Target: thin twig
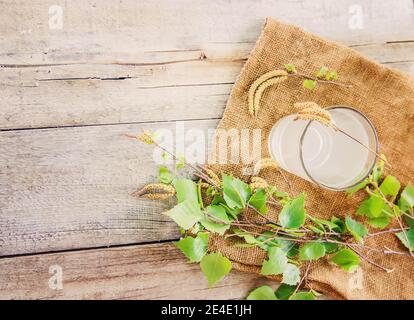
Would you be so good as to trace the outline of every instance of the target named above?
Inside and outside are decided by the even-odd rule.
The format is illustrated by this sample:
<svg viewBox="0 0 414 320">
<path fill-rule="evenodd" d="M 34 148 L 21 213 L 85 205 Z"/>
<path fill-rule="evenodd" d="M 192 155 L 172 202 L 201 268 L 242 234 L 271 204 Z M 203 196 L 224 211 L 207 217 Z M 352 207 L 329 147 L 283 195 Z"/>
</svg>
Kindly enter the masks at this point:
<svg viewBox="0 0 414 320">
<path fill-rule="evenodd" d="M 391 233 L 400 232 L 404 230 L 408 230 L 411 228 L 407 227 L 402 228 L 404 229 L 398 228 L 392 228 L 381 231 L 374 233 L 368 234 L 367 237 L 374 237 L 380 235 Z"/>
<path fill-rule="evenodd" d="M 375 154 L 379 159 L 383 160 L 386 165 L 390 168 L 392 168 L 389 162 L 384 158 L 377 152 L 371 148 L 349 134 L 338 127 L 336 125 L 332 124 L 333 129 L 345 135 L 359 144 L 365 148 L 369 151 Z"/>
<path fill-rule="evenodd" d="M 286 183 L 288 187 L 289 191 L 290 194 L 294 193 L 293 192 L 291 183 L 286 176 L 282 169 L 279 168 L 278 170 L 283 179 Z"/>
<path fill-rule="evenodd" d="M 315 81 L 322 83 L 331 84 L 339 86 L 342 86 L 347 88 L 351 88 L 352 86 L 353 85 L 334 81 L 329 80 L 325 80 L 321 79 L 315 77 L 300 73 L 289 73 L 288 76 L 293 77 L 300 77 Z"/>
<path fill-rule="evenodd" d="M 389 254 L 404 255 L 410 255 L 406 252 L 403 252 L 394 250 L 389 248 L 386 246 L 383 247 L 386 249 L 383 253 L 385 254 Z"/>
<path fill-rule="evenodd" d="M 188 167 L 196 172 L 200 175 L 199 177 L 204 179 L 204 180 L 208 181 L 210 180 L 208 176 L 205 176 L 205 175 L 201 170 L 189 163 L 185 161 L 182 161 L 184 165 Z M 176 161 L 181 161 L 178 157 L 167 149 L 162 146 L 154 139 L 152 139 L 152 143 L 157 147 L 163 151 L 168 154 Z M 129 138 L 136 139 L 137 139 L 137 137 L 132 135 L 126 134 L 123 135 Z"/>
<path fill-rule="evenodd" d="M 385 246 L 385 250 L 381 249 L 379 249 L 364 245 L 353 243 L 346 243 L 347 246 L 359 247 L 359 248 L 367 250 L 370 252 L 373 252 L 381 254 L 394 254 L 410 256 L 409 252 L 404 252 L 392 250 L 386 247 Z"/>
<path fill-rule="evenodd" d="M 282 207 L 281 204 L 278 203 L 270 200 L 267 200 L 266 203 L 277 207 Z"/>
<path fill-rule="evenodd" d="M 309 261 L 305 270 L 304 274 L 299 283 L 295 289 L 291 296 L 295 295 L 300 288 L 303 283 L 305 282 L 305 285 L 309 273 L 310 267 L 312 262 L 310 261 Z"/>
<path fill-rule="evenodd" d="M 369 263 L 380 269 L 389 273 L 394 271 L 394 269 L 389 269 L 381 265 L 370 259 L 366 256 L 351 246 L 348 246 L 351 250 L 355 252 L 356 254 Z"/>
<path fill-rule="evenodd" d="M 407 247 L 411 256 L 414 258 L 414 254 L 411 249 L 410 245 L 410 241 L 406 232 L 404 228 L 401 220 L 400 217 L 396 217 L 397 220 L 402 230 L 402 231 L 407 243 Z"/>
</svg>

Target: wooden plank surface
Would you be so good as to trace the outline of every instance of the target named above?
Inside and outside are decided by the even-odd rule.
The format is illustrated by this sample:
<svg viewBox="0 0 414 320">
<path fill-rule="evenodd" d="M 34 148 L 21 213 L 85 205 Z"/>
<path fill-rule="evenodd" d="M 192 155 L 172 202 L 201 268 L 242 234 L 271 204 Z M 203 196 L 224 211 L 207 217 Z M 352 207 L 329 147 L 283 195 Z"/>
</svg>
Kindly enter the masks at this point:
<svg viewBox="0 0 414 320">
<path fill-rule="evenodd" d="M 207 285 L 207 281 L 201 272 L 198 264 L 189 264 L 180 252 L 171 244 L 160 244 L 158 245 L 145 245 L 106 249 L 82 251 L 0 259 L 0 299 L 208 299 L 244 299 L 253 288 L 265 284 L 277 287 L 276 282 L 255 275 L 234 271 L 210 290 Z M 61 290 L 58 281 L 54 281 L 59 275 L 61 270 L 62 284 Z"/>
<path fill-rule="evenodd" d="M 143 130 L 154 130 L 160 128 L 175 130 L 175 123 L 143 124 L 73 127 L 53 129 L 7 131 L 0 133 L 0 162 L 2 166 L 0 173 L 0 255 L 8 255 L 70 249 L 95 247 L 176 239 L 179 235 L 176 223 L 160 214 L 173 204 L 149 200 L 132 198 L 131 193 L 146 183 L 156 180 L 158 172 L 153 157 L 154 148 L 121 136 L 126 133 L 138 134 Z M 216 119 L 183 123 L 184 129 L 199 129 L 205 131 L 207 141 L 208 129 L 212 133 L 217 124 Z"/>
<path fill-rule="evenodd" d="M 0 129 L 27 128 L 58 126 L 216 118 L 220 117 L 231 88 L 259 34 L 265 17 L 270 16 L 293 23 L 331 39 L 350 45 L 367 56 L 410 73 L 413 69 L 414 59 L 414 8 L 411 0 L 388 1 L 372 0 L 360 4 L 363 25 L 361 29 L 350 29 L 349 24 L 353 16 L 354 1 L 348 0 L 338 4 L 328 0 L 308 1 L 214 1 L 210 2 L 182 0 L 173 2 L 165 0 L 142 2 L 130 0 L 121 2 L 105 1 L 76 1 L 60 4 L 63 11 L 62 29 L 50 29 L 48 11 L 51 4 L 43 0 L 28 2 L 23 1 L 1 2 L 4 8 L 0 12 L 0 37 L 2 44 L 0 55 L 0 85 L 2 89 Z"/>
<path fill-rule="evenodd" d="M 230 56 L 225 59 L 216 60 L 205 58 L 201 60 L 176 63 L 166 63 L 155 65 L 82 64 L 17 68 L 7 68 L 0 70 L 0 85 L 4 97 L 0 101 L 0 108 L 2 112 L 0 119 L 0 129 L 27 128 L 58 126 L 140 122 L 220 118 L 229 95 L 232 85 L 240 72 L 245 60 Z M 388 65 L 414 75 L 414 42 L 399 44 L 366 45 L 354 48 Z M 195 52 L 197 57 L 203 53 Z"/>
<path fill-rule="evenodd" d="M 284 1 L 280 0 L 252 1 L 219 0 L 206 2 L 202 0 L 153 0 L 149 1 L 117 0 L 76 0 L 72 2 L 36 0 L 28 2 L 23 0 L 1 1 L 0 35 L 2 42 L 2 60 L 6 63 L 45 63 L 54 63 L 58 61 L 96 61 L 125 59 L 124 55 L 133 59 L 137 52 L 157 52 L 161 51 L 199 49 L 205 44 L 218 43 L 254 43 L 267 16 L 294 23 L 324 37 L 349 44 L 382 43 L 389 41 L 401 41 L 414 40 L 412 26 L 414 14 L 412 0 L 366 0 L 357 3 L 353 0 L 345 0 L 338 2 L 327 0 L 317 0 L 313 1 L 299 0 Z M 49 9 L 53 4 L 62 7 L 63 24 L 61 29 L 51 29 Z M 352 27 L 353 16 L 361 12 L 361 23 Z"/>
</svg>

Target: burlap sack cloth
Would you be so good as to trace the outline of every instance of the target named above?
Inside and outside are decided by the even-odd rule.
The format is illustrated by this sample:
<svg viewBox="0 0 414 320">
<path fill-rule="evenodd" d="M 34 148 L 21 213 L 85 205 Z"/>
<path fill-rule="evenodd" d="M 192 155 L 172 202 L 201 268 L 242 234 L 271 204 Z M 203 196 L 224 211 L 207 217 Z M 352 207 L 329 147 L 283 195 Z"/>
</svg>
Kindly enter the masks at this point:
<svg viewBox="0 0 414 320">
<path fill-rule="evenodd" d="M 400 179 L 402 186 L 414 181 L 414 80 L 408 76 L 367 59 L 352 49 L 324 40 L 297 27 L 273 20 L 267 19 L 260 37 L 232 90 L 223 118 L 218 127 L 222 129 L 262 128 L 262 157 L 269 157 L 267 142 L 269 131 L 278 119 L 294 112 L 293 106 L 294 102 L 313 101 L 324 107 L 339 104 L 351 106 L 363 112 L 373 123 L 377 130 L 381 146 L 381 152 L 385 154 L 392 165 L 393 169 L 388 171 Z M 325 261 L 318 262 L 312 266 L 309 277 L 309 283 L 312 288 L 336 298 L 349 299 L 414 299 L 414 259 L 407 256 L 376 254 L 372 253 L 368 255 L 373 261 L 389 268 L 395 268 L 394 272 L 387 273 L 362 260 L 361 269 L 353 275 Z M 290 78 L 277 87 L 271 87 L 266 90 L 261 101 L 261 108 L 256 119 L 249 115 L 247 98 L 250 85 L 261 75 L 272 70 L 281 69 L 285 63 L 292 63 L 302 73 L 313 75 L 322 65 L 339 72 L 339 81 L 352 84 L 352 89 L 328 84 L 321 84 L 313 91 L 302 88 L 302 79 Z M 313 215 L 327 218 L 334 214 L 340 216 L 354 212 L 363 195 L 347 198 L 345 192 L 336 192 L 325 190 L 300 178 L 285 172 L 293 187 L 293 194 L 297 195 L 303 191 L 307 193 L 306 204 L 306 211 Z M 242 248 L 233 246 L 230 240 L 217 236 L 210 239 L 209 250 L 221 252 L 232 261 L 234 269 L 249 272 L 258 273 L 266 253 L 258 248 Z M 403 251 L 407 250 L 391 235 L 374 237 L 365 243 L 370 246 L 386 246 Z M 216 164 L 211 167 L 217 171 L 229 172 L 246 180 L 250 179 L 242 173 L 243 165 L 232 164 L 220 165 Z M 279 172 L 267 170 L 261 176 L 284 191 L 288 189 Z"/>
</svg>

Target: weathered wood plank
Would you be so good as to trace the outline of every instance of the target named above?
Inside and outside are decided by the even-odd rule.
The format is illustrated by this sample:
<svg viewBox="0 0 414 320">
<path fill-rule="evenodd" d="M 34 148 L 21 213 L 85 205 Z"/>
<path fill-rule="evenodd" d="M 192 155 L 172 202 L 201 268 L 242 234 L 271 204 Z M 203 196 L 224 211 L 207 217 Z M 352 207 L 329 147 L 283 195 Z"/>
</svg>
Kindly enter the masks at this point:
<svg viewBox="0 0 414 320">
<path fill-rule="evenodd" d="M 339 5 L 327 0 L 311 1 L 280 1 L 252 2 L 215 1 L 211 2 L 182 0 L 174 3 L 164 0 L 143 3 L 130 0 L 119 2 L 80 0 L 62 5 L 63 21 L 62 29 L 50 29 L 49 19 L 53 14 L 48 13 L 51 4 L 43 0 L 36 0 L 28 4 L 24 1 L 2 2 L 0 13 L 0 38 L 2 42 L 0 65 L 10 67 L 0 69 L 0 84 L 3 94 L 0 104 L 0 129 L 136 122 L 160 121 L 176 119 L 200 119 L 220 117 L 229 91 L 260 32 L 265 16 L 272 16 L 301 26 L 308 30 L 349 45 L 372 58 L 385 63 L 399 62 L 394 66 L 411 72 L 414 55 L 414 22 L 414 8 L 410 0 L 389 1 L 369 0 L 360 5 L 362 16 L 362 29 L 353 29 L 349 24 L 358 11 L 353 1 L 342 1 Z"/>
<path fill-rule="evenodd" d="M 0 299 L 242 299 L 246 297 L 249 291 L 258 286 L 265 284 L 277 287 L 277 283 L 259 276 L 234 271 L 213 288 L 209 289 L 205 278 L 201 272 L 198 264 L 189 264 L 181 253 L 171 244 L 131 246 L 119 248 L 92 250 L 0 259 Z M 49 287 L 49 280 L 54 274 L 56 266 L 62 270 L 62 289 L 54 289 Z"/>
<path fill-rule="evenodd" d="M 244 60 L 237 60 L 230 56 L 227 60 L 207 60 L 167 64 L 138 66 L 108 64 L 104 65 L 83 64 L 21 68 L 12 68 L 0 69 L 0 86 L 2 90 L 2 98 L 0 102 L 0 129 L 119 123 L 160 121 L 180 119 L 184 120 L 197 119 L 220 118 L 223 111 L 232 86 L 243 65 Z M 414 42 L 412 43 L 355 47 L 360 51 L 390 66 L 414 75 Z"/>
<path fill-rule="evenodd" d="M 238 43 L 255 42 L 262 26 L 264 18 L 268 16 L 296 24 L 325 37 L 348 44 L 375 43 L 414 40 L 413 20 L 414 16 L 413 4 L 411 0 L 386 1 L 380 0 L 367 0 L 357 4 L 352 0 L 333 2 L 329 0 L 299 1 L 272 0 L 268 1 L 244 1 L 220 0 L 207 2 L 202 0 L 156 0 L 147 2 L 130 0 L 107 1 L 79 0 L 57 4 L 42 0 L 35 0 L 30 2 L 20 1 L 2 1 L 0 11 L 0 37 L 2 44 L 0 61 L 6 63 L 51 63 L 61 61 L 101 61 L 105 59 L 128 61 L 135 53 L 161 51 L 199 49 L 209 43 Z M 60 15 L 53 7 L 49 13 L 51 5 L 60 5 L 63 17 L 61 28 L 54 18 Z"/>
<path fill-rule="evenodd" d="M 90 72 L 89 76 L 83 70 L 82 75 L 76 73 L 84 66 L 73 67 L 64 75 L 56 75 L 51 71 L 48 79 L 74 79 L 66 80 L 23 81 L 23 78 L 10 81 L 12 75 L 2 82 L 7 84 L 2 86 L 3 98 L 0 103 L 0 129 L 76 125 L 140 122 L 160 121 L 182 119 L 194 119 L 217 118 L 221 116 L 233 82 L 241 68 L 242 63 L 214 64 L 201 64 L 201 68 L 188 63 L 176 71 L 160 66 L 149 68 L 140 75 L 133 72 L 135 68 L 119 67 L 120 71 L 114 75 L 114 68 L 103 66 Z M 117 78 L 122 79 L 103 81 L 98 78 Z M 121 80 L 127 76 L 136 78 Z M 111 71 L 112 75 L 104 74 Z"/>
<path fill-rule="evenodd" d="M 140 133 L 142 129 L 153 130 L 158 128 L 175 129 L 175 123 L 152 123 L 144 125 L 122 125 L 94 126 L 54 129 L 0 131 L 0 256 L 18 254 L 105 246 L 175 239 L 179 237 L 178 227 L 170 219 L 160 214 L 173 204 L 133 198 L 130 195 L 136 188 L 156 179 L 157 167 L 152 157 L 153 147 L 122 137 L 126 133 Z M 207 134 L 212 133 L 217 124 L 217 120 L 190 121 L 184 124 L 186 130 L 193 128 L 204 131 L 208 140 Z M 193 141 L 186 141 L 187 145 Z"/>
<path fill-rule="evenodd" d="M 392 63 L 401 62 L 414 62 L 414 41 L 410 42 L 394 43 L 376 44 L 372 44 L 352 46 L 351 47 L 366 56 L 381 63 L 390 63 L 393 67 Z M 414 20 L 413 22 L 413 28 L 414 26 Z"/>
</svg>

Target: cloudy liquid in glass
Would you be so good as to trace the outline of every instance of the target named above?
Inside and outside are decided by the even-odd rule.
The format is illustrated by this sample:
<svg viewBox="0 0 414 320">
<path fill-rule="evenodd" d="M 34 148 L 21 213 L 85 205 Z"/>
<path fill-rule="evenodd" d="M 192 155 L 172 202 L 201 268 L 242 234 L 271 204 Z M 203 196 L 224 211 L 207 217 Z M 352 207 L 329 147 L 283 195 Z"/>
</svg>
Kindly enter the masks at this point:
<svg viewBox="0 0 414 320">
<path fill-rule="evenodd" d="M 302 147 L 302 165 L 300 154 L 301 145 L 300 140 L 309 121 L 299 120 L 294 121 L 296 114 L 282 118 L 273 128 L 269 137 L 269 150 L 271 155 L 282 168 L 309 181 L 311 176 L 316 183 L 335 189 L 343 189 L 351 186 L 367 175 L 372 166 L 372 157 L 368 150 L 344 134 L 313 120 L 309 126 L 303 138 Z M 367 146 L 372 144 L 374 137 L 368 135 L 370 127 L 366 119 L 352 109 L 340 108 L 332 108 L 330 112 L 334 123 L 341 129 Z M 304 169 L 303 165 L 307 169 L 308 175 Z"/>
</svg>

